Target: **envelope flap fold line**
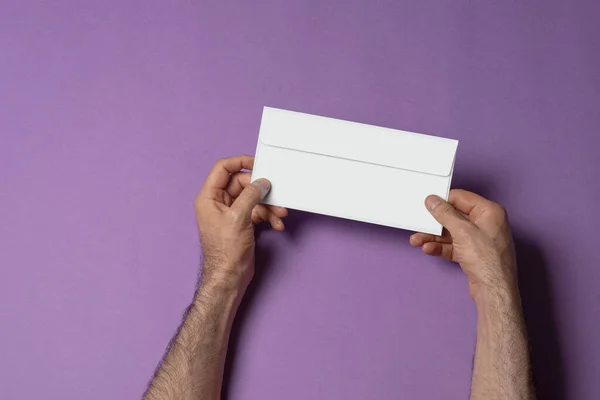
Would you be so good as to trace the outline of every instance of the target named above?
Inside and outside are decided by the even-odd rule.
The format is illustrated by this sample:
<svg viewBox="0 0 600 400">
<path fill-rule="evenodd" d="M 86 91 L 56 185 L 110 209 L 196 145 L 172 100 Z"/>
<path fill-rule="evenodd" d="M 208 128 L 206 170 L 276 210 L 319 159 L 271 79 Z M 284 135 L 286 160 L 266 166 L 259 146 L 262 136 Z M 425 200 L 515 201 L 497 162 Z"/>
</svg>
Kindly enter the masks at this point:
<svg viewBox="0 0 600 400">
<path fill-rule="evenodd" d="M 368 163 L 440 176 L 449 176 L 453 167 L 458 141 L 450 139 L 369 125 L 273 108 L 264 107 L 260 130 L 260 141 L 265 145 Z"/>
</svg>

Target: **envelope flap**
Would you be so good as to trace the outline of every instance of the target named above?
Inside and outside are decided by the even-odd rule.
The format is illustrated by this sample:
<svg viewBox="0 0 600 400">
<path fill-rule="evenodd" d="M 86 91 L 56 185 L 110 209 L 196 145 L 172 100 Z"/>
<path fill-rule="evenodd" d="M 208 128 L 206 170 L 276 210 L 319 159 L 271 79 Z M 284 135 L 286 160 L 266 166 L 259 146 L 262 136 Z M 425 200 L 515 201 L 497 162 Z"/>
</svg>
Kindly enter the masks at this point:
<svg viewBox="0 0 600 400">
<path fill-rule="evenodd" d="M 452 172 L 458 141 L 450 139 L 352 122 L 273 108 L 264 107 L 260 131 L 260 139 L 263 144 L 283 148 L 396 168 L 434 175 L 447 176 Z"/>
</svg>

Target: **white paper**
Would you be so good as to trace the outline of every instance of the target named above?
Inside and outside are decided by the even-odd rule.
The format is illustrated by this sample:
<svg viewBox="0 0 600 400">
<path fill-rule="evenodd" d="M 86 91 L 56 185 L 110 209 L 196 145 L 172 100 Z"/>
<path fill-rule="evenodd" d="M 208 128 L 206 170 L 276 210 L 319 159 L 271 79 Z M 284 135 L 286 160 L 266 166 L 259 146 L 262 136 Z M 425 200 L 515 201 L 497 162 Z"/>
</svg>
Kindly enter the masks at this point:
<svg viewBox="0 0 600 400">
<path fill-rule="evenodd" d="M 263 203 L 321 214 L 440 235 L 443 227 L 429 214 L 424 205 L 425 198 L 433 193 L 447 200 L 450 187 L 458 141 L 450 139 L 295 112 L 264 106 L 260 129 L 252 180 L 263 177 L 269 179 L 273 187 Z"/>
</svg>

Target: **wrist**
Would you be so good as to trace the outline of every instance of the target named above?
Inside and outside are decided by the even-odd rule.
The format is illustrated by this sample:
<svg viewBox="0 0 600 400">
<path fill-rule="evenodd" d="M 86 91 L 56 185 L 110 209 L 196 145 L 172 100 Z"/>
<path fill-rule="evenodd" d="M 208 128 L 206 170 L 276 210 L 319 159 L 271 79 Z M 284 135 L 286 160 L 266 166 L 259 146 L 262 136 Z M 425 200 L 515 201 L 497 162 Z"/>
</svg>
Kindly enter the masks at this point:
<svg viewBox="0 0 600 400">
<path fill-rule="evenodd" d="M 243 294 L 233 286 L 221 284 L 221 282 L 212 280 L 208 281 L 204 280 L 200 285 L 194 296 L 191 308 L 195 314 L 202 316 L 201 320 L 211 319 L 218 331 L 226 332 L 230 329 L 242 299 Z"/>
<path fill-rule="evenodd" d="M 226 298 L 241 298 L 245 290 L 237 281 L 237 280 L 226 277 L 215 275 L 205 276 L 204 274 L 196 292 L 196 297 L 200 297 L 217 299 Z"/>
<path fill-rule="evenodd" d="M 498 259 L 494 257 L 490 259 L 476 263 L 472 269 L 472 296 L 476 303 L 481 302 L 483 303 L 493 299 L 499 299 L 499 295 L 503 299 L 513 298 L 519 295 L 516 264 L 513 260 L 504 258 L 499 256 Z"/>
<path fill-rule="evenodd" d="M 225 265 L 210 263 L 205 261 L 202 270 L 200 281 L 196 295 L 196 297 L 209 298 L 213 299 L 232 298 L 238 300 L 243 296 L 247 286 L 243 274 L 239 272 L 241 269 L 234 266 L 229 267 Z"/>
</svg>

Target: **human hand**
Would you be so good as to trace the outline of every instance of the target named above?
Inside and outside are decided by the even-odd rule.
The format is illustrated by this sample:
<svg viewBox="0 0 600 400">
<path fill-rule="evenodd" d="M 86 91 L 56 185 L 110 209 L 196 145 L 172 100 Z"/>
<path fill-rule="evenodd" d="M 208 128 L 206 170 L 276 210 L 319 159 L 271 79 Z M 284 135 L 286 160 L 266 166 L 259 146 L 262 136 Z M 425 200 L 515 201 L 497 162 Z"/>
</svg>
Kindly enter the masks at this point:
<svg viewBox="0 0 600 400">
<path fill-rule="evenodd" d="M 281 219 L 287 216 L 288 212 L 285 208 L 259 204 L 270 189 L 270 183 L 265 179 L 259 179 L 250 184 L 251 173 L 241 170 L 252 170 L 255 157 L 244 155 L 218 160 L 212 169 L 195 201 L 195 208 L 204 259 L 203 272 L 203 280 L 214 279 L 231 284 L 237 289 L 245 290 L 254 274 L 255 243 L 253 226 L 267 220 L 275 230 L 284 230 L 284 225 Z"/>
<path fill-rule="evenodd" d="M 476 194 L 462 190 L 455 189 L 450 191 L 448 202 L 435 195 L 427 197 L 425 204 L 432 216 L 445 227 L 442 237 L 417 232 L 410 237 L 411 246 L 420 247 L 425 254 L 442 257 L 459 263 L 468 277 L 471 296 L 477 301 L 481 293 L 487 289 L 517 290 L 516 263 L 514 247 L 507 215 L 503 207 Z"/>
</svg>

